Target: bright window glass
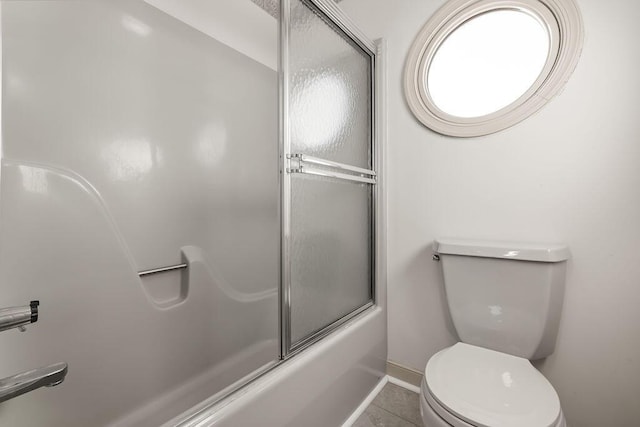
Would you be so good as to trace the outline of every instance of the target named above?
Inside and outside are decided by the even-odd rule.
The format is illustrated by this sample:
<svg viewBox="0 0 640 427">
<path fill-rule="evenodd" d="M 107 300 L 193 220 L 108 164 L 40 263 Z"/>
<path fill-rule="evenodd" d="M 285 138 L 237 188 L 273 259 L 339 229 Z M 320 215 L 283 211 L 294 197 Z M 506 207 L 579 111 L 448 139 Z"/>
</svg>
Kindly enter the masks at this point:
<svg viewBox="0 0 640 427">
<path fill-rule="evenodd" d="M 545 65 L 550 49 L 550 39 L 548 31 L 538 18 L 528 13 L 514 9 L 501 9 L 487 12 L 476 16 L 461 25 L 446 38 L 439 47 L 430 63 L 426 78 L 426 88 L 434 104 L 442 111 L 450 115 L 463 118 L 479 117 L 493 113 L 511 104 L 523 95 L 537 80 Z"/>
</svg>

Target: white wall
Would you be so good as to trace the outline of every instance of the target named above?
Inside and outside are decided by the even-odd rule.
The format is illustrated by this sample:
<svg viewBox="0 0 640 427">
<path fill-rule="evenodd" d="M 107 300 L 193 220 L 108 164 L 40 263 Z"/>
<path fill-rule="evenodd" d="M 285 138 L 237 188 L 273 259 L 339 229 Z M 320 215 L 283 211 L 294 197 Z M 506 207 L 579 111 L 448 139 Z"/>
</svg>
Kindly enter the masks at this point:
<svg viewBox="0 0 640 427">
<path fill-rule="evenodd" d="M 388 255 L 389 359 L 421 371 L 432 354 L 456 341 L 444 298 L 439 264 L 431 261 L 430 243 L 438 236 L 515 240 L 567 242 L 574 254 L 569 266 L 566 295 L 556 352 L 539 366 L 557 390 L 570 425 L 582 427 L 640 425 L 640 251 L 640 101 L 640 50 L 639 3 L 629 0 L 580 0 L 586 31 L 583 55 L 563 93 L 532 117 L 510 129 L 485 138 L 459 139 L 440 136 L 423 127 L 413 118 L 404 101 L 401 82 L 405 56 L 414 36 L 442 1 L 406 0 L 346 0 L 340 5 L 370 37 L 386 37 L 388 44 L 388 110 L 389 234 Z"/>
</svg>

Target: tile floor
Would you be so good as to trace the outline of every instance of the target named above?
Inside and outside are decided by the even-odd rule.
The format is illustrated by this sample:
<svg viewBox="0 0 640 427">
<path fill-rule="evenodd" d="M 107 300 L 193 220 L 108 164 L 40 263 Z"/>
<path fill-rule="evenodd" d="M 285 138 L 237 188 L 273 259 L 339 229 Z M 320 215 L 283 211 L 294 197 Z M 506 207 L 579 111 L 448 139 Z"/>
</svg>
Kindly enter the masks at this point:
<svg viewBox="0 0 640 427">
<path fill-rule="evenodd" d="M 419 396 L 418 394 L 388 382 L 361 416 L 354 422 L 353 427 L 422 427 L 419 406 Z"/>
</svg>

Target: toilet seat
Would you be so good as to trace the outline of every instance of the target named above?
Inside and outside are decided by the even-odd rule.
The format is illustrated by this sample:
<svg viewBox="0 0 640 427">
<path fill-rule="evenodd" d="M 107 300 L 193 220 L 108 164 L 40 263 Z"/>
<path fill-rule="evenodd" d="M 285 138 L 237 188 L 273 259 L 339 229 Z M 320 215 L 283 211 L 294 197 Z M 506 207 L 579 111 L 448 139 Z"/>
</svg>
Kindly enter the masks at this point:
<svg viewBox="0 0 640 427">
<path fill-rule="evenodd" d="M 476 427 L 472 424 L 468 423 L 454 415 L 448 410 L 438 403 L 428 390 L 424 378 L 421 385 L 421 395 L 422 399 L 421 406 L 421 413 L 425 427 L 442 427 L 446 426 L 457 427 Z M 425 414 L 425 412 L 429 412 L 432 414 Z"/>
<path fill-rule="evenodd" d="M 530 427 L 553 427 L 564 424 L 559 400 L 556 392 L 543 375 L 526 359 L 463 343 L 458 343 L 432 356 L 426 367 L 423 388 L 424 397 L 435 412 L 452 425 L 463 427 L 505 427 L 509 426 Z"/>
<path fill-rule="evenodd" d="M 425 427 L 477 427 L 472 424 L 470 424 L 455 416 L 439 404 L 427 390 L 423 379 L 421 390 L 421 402 L 420 404 L 421 414 Z M 552 427 L 566 427 L 566 421 L 563 414 L 561 412 L 556 423 Z"/>
</svg>

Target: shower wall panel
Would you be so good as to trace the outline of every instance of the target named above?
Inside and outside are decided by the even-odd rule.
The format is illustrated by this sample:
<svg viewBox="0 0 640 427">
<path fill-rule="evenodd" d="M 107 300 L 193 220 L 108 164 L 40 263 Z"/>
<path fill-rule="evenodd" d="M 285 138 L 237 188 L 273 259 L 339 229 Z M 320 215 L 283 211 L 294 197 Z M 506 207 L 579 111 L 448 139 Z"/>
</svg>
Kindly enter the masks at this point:
<svg viewBox="0 0 640 427">
<path fill-rule="evenodd" d="M 2 169 L 0 195 L 0 306 L 22 305 L 35 298 L 41 301 L 41 319 L 24 333 L 9 331 L 0 334 L 0 378 L 61 360 L 69 363 L 69 373 L 63 385 L 30 393 L 0 405 L 0 425 L 28 426 L 157 425 L 278 358 L 278 287 L 279 244 L 277 144 L 277 72 L 141 1 L 92 1 L 2 2 Z M 138 278 L 137 271 L 187 262 L 188 270 Z"/>
</svg>

